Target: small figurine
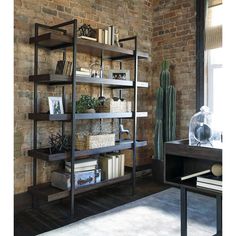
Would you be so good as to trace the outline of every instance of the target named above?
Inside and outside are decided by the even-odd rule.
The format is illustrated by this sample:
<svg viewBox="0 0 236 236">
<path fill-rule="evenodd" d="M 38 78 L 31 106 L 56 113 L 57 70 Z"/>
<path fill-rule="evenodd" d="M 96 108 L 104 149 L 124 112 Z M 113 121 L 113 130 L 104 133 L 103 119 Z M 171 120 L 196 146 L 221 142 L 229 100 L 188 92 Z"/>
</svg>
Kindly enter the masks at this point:
<svg viewBox="0 0 236 236">
<path fill-rule="evenodd" d="M 119 47 L 120 47 L 119 38 L 119 31 L 116 27 L 115 29 L 114 36 L 114 43 Z"/>
<path fill-rule="evenodd" d="M 129 137 L 130 137 L 130 133 L 128 129 L 124 129 L 124 128 L 123 124 L 120 124 L 119 128 L 120 140 L 124 140 L 123 136 L 122 138 L 123 134 L 125 134 Z"/>
</svg>

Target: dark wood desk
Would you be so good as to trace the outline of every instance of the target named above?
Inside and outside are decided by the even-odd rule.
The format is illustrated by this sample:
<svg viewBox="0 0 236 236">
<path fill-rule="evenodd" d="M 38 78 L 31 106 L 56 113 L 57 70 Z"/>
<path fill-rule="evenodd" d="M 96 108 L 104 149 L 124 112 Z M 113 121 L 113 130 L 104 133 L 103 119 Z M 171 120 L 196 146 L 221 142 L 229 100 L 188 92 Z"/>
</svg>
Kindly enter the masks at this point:
<svg viewBox="0 0 236 236">
<path fill-rule="evenodd" d="M 184 176 L 201 171 L 205 170 L 210 169 L 213 164 L 218 163 L 222 163 L 222 149 L 196 146 L 188 146 L 188 140 L 177 140 L 165 143 L 164 174 L 164 183 L 180 188 L 181 192 L 181 236 L 187 236 L 187 191 L 191 191 L 209 195 L 216 197 L 217 221 L 217 236 L 222 235 L 222 193 L 219 191 L 201 188 L 196 186 L 196 177 L 182 181 L 181 182 L 180 177 Z"/>
</svg>

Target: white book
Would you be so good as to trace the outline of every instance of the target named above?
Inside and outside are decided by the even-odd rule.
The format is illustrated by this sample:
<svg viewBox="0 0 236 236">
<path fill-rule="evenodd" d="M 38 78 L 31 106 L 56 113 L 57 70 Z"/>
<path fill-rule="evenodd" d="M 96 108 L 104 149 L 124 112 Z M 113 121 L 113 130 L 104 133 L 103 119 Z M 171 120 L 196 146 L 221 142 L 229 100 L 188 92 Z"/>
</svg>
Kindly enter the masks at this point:
<svg viewBox="0 0 236 236">
<path fill-rule="evenodd" d="M 91 158 L 85 158 L 87 159 L 76 160 L 74 163 L 74 168 L 76 168 L 88 166 L 92 166 L 97 165 L 97 159 Z M 65 165 L 69 166 L 69 167 L 71 166 L 71 162 L 69 161 L 65 161 Z"/>
<path fill-rule="evenodd" d="M 83 72 L 88 72 L 89 74 L 90 70 L 91 69 L 87 68 L 81 67 L 76 71 Z"/>
<path fill-rule="evenodd" d="M 108 44 L 111 45 L 111 26 L 109 26 L 108 29 Z"/>
<path fill-rule="evenodd" d="M 90 76 L 90 72 L 88 71 L 76 71 L 76 75 L 86 75 Z"/>
<path fill-rule="evenodd" d="M 112 168 L 113 170 L 112 161 L 112 157 L 104 156 L 100 158 L 100 163 L 104 178 L 102 179 L 112 179 L 113 177 L 113 172 Z"/>
<path fill-rule="evenodd" d="M 99 27 L 98 32 L 98 42 L 100 43 L 104 43 L 103 38 L 103 32 L 104 34 L 103 29 L 100 29 Z"/>
<path fill-rule="evenodd" d="M 93 41 L 97 41 L 97 39 L 92 37 L 84 36 L 78 36 L 78 38 L 83 39 L 85 39 Z"/>
<path fill-rule="evenodd" d="M 107 44 L 108 44 L 108 30 L 106 29 L 104 29 L 104 43 Z"/>
<path fill-rule="evenodd" d="M 205 174 L 212 172 L 210 171 L 212 170 L 206 170 L 198 172 L 188 175 L 184 176 L 179 179 L 184 180 L 199 176 Z"/>
<path fill-rule="evenodd" d="M 199 187 L 215 190 L 222 191 L 222 186 L 211 184 L 201 182 L 197 181 L 197 187 Z"/>
<path fill-rule="evenodd" d="M 94 165 L 90 166 L 80 167 L 74 168 L 74 172 L 78 172 L 87 171 L 94 170 L 96 167 L 96 165 Z M 71 172 L 71 167 L 66 165 L 65 164 L 65 169 L 67 172 Z"/>
<path fill-rule="evenodd" d="M 110 156 L 112 157 L 112 177 L 115 178 L 116 178 L 116 156 L 114 155 Z"/>
<path fill-rule="evenodd" d="M 120 167 L 119 176 L 124 176 L 124 170 L 125 156 L 124 154 L 119 154 L 119 163 Z"/>
<path fill-rule="evenodd" d="M 222 176 L 218 177 L 217 177 L 212 174 L 204 174 L 206 175 L 202 175 L 197 177 L 197 181 L 201 182 L 205 182 L 206 183 L 218 185 L 222 186 Z"/>
<path fill-rule="evenodd" d="M 115 178 L 119 176 L 118 170 L 119 168 L 119 158 L 117 158 L 117 153 L 111 153 L 109 154 L 104 155 L 111 158 L 112 158 L 112 174 L 113 178 Z"/>
<path fill-rule="evenodd" d="M 120 175 L 120 164 L 119 166 L 120 162 L 119 164 L 120 160 L 119 162 L 119 157 L 117 154 L 115 157 L 115 178 L 119 177 Z"/>
</svg>

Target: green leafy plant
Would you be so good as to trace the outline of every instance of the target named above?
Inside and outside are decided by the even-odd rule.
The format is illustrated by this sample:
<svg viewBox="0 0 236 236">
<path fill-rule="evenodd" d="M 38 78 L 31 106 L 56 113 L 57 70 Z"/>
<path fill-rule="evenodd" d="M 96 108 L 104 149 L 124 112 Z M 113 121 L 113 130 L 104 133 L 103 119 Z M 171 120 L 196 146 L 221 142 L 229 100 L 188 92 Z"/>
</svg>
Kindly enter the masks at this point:
<svg viewBox="0 0 236 236">
<path fill-rule="evenodd" d="M 85 110 L 91 109 L 95 109 L 96 111 L 96 109 L 100 103 L 101 102 L 97 99 L 89 95 L 81 95 L 80 99 L 77 101 L 76 102 L 76 112 L 79 113 L 83 113 L 87 111 Z"/>
</svg>

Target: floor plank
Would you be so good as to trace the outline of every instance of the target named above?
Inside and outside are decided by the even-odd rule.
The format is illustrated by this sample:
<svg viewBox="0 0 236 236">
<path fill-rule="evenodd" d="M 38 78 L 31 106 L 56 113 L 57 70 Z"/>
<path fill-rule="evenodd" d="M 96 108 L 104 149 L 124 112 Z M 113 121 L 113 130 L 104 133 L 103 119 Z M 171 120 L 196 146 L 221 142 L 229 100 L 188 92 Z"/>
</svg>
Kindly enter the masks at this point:
<svg viewBox="0 0 236 236">
<path fill-rule="evenodd" d="M 14 236 L 32 236 L 58 228 L 73 222 L 105 211 L 124 204 L 141 198 L 168 188 L 166 186 L 155 183 L 151 176 L 137 178 L 136 187 L 136 191 L 134 195 L 131 194 L 132 186 L 129 182 L 118 184 L 86 193 L 82 194 L 75 199 L 75 216 L 73 220 L 69 220 L 70 203 L 68 199 L 65 199 L 33 209 L 29 209 L 16 213 L 14 217 Z"/>
</svg>

